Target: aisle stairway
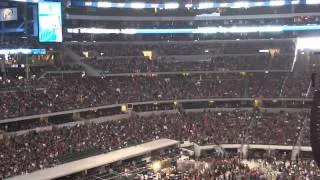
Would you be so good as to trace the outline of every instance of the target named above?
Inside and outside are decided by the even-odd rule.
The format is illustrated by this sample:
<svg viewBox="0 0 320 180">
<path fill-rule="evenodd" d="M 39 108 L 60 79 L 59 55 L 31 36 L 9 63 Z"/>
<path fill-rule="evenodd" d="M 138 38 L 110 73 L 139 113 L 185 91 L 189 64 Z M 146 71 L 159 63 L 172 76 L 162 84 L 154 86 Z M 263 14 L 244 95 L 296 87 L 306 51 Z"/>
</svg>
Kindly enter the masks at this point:
<svg viewBox="0 0 320 180">
<path fill-rule="evenodd" d="M 309 130 L 307 126 L 309 126 L 310 122 L 310 120 L 309 116 L 306 115 L 303 122 L 300 130 L 299 135 L 294 146 L 293 147 L 291 155 L 291 160 L 296 160 L 296 158 L 299 154 L 301 150 L 302 142 L 304 138 L 306 135 L 306 133 L 311 133 L 307 130 Z"/>
</svg>

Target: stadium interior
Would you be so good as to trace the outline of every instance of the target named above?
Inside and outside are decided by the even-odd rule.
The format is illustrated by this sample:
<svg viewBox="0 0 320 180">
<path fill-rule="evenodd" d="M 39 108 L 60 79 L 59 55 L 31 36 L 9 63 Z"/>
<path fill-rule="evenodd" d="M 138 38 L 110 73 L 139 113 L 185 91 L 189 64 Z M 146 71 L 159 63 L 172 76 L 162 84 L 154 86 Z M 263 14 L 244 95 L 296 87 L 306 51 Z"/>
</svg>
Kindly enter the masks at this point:
<svg viewBox="0 0 320 180">
<path fill-rule="evenodd" d="M 320 125 L 312 120 L 319 118 L 319 111 L 310 109 L 320 107 L 320 0 L 139 0 L 0 0 L 0 179 L 23 180 L 157 180 L 316 180 L 320 179 L 319 159 L 320 153 L 314 149 L 320 145 Z"/>
</svg>

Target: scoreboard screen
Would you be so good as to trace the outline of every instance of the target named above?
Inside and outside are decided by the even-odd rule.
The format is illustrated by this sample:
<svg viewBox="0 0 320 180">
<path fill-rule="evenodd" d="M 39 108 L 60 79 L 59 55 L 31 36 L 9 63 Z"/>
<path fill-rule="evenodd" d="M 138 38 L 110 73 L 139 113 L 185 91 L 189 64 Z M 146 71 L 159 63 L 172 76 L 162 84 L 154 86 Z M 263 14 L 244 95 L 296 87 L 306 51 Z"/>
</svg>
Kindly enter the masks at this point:
<svg viewBox="0 0 320 180">
<path fill-rule="evenodd" d="M 40 2 L 38 5 L 38 9 L 39 29 L 39 42 L 61 42 L 63 41 L 62 34 L 62 17 L 61 2 Z"/>
</svg>

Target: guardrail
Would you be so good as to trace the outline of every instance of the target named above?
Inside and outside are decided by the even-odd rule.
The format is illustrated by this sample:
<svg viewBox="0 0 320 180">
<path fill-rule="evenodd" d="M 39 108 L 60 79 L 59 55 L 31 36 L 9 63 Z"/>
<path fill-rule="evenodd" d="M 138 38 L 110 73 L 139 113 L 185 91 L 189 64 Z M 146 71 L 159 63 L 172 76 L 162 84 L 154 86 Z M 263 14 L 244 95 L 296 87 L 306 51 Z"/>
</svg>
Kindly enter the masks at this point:
<svg viewBox="0 0 320 180">
<path fill-rule="evenodd" d="M 22 121 L 32 119 L 42 118 L 47 117 L 60 115 L 76 113 L 84 112 L 89 111 L 94 111 L 102 109 L 106 109 L 110 108 L 119 107 L 122 105 L 132 104 L 133 106 L 142 105 L 157 105 L 169 103 L 175 104 L 176 103 L 189 103 L 200 102 L 198 103 L 205 102 L 211 103 L 220 102 L 231 102 L 229 103 L 236 102 L 247 101 L 248 104 L 252 103 L 256 99 L 254 98 L 206 98 L 204 99 L 189 99 L 169 100 L 165 100 L 157 101 L 159 100 L 150 101 L 126 103 L 115 104 L 102 106 L 84 108 L 57 112 L 56 112 L 34 115 L 20 117 L 10 118 L 0 120 L 0 124 L 8 123 L 11 122 Z M 308 102 L 312 102 L 312 98 L 264 98 L 263 101 L 277 102 L 286 101 Z M 280 106 L 277 108 L 281 108 Z M 196 108 L 200 108 L 202 107 L 198 107 Z M 205 107 L 208 108 L 210 107 Z M 299 107 L 302 108 L 304 107 Z"/>
</svg>

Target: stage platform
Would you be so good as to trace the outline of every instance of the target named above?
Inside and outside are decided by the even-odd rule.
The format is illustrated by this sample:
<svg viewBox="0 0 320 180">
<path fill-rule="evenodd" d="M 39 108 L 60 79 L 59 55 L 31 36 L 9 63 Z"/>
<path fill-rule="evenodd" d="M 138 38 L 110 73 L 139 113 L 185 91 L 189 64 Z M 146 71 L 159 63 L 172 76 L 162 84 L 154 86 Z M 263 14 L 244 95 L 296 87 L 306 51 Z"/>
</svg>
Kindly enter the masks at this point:
<svg viewBox="0 0 320 180">
<path fill-rule="evenodd" d="M 101 166 L 122 160 L 125 160 L 134 157 L 149 153 L 150 152 L 168 147 L 179 144 L 179 142 L 174 140 L 166 139 L 160 139 L 154 141 L 127 148 L 91 157 L 71 162 L 59 165 L 55 167 L 36 171 L 32 173 L 24 175 L 16 176 L 8 179 L 13 180 L 47 180 L 62 177 L 69 175 L 86 170 Z"/>
</svg>

